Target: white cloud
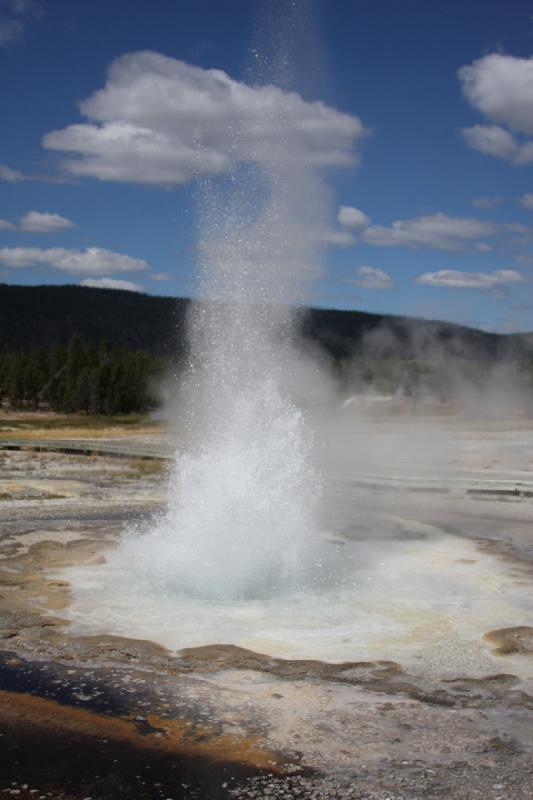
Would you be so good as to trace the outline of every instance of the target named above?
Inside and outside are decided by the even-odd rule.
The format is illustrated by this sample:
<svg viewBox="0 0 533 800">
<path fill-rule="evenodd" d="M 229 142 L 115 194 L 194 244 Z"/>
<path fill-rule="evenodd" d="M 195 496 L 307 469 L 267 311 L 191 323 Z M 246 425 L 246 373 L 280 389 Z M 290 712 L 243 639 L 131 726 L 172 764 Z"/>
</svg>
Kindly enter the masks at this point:
<svg viewBox="0 0 533 800">
<path fill-rule="evenodd" d="M 522 283 L 526 281 L 525 277 L 519 272 L 515 270 L 507 270 L 495 270 L 491 272 L 467 272 L 455 270 L 442 270 L 435 272 L 427 272 L 417 277 L 416 283 L 439 287 L 478 289 L 490 290 L 499 285 Z"/>
<path fill-rule="evenodd" d="M 72 221 L 58 214 L 45 212 L 29 211 L 19 220 L 19 229 L 26 232 L 39 233 L 48 233 L 57 232 L 66 229 L 76 227 Z"/>
<path fill-rule="evenodd" d="M 524 254 L 520 254 L 514 257 L 514 261 L 515 260 L 520 264 L 525 267 L 533 267 L 533 256 L 528 255 Z"/>
<path fill-rule="evenodd" d="M 21 20 L 14 17 L 9 17 L 6 15 L 0 15 L 0 47 L 6 47 L 14 42 L 22 36 L 24 31 L 24 24 Z"/>
<path fill-rule="evenodd" d="M 355 207 L 345 206 L 340 206 L 337 218 L 340 224 L 345 227 L 358 229 L 366 227 L 370 225 L 371 219 L 363 212 Z"/>
<path fill-rule="evenodd" d="M 507 160 L 517 165 L 525 165 L 533 162 L 533 141 L 520 137 L 533 135 L 533 58 L 519 58 L 498 53 L 493 53 L 459 69 L 458 74 L 464 95 L 468 102 L 488 120 L 489 124 L 477 125 L 463 129 L 462 133 L 469 146 L 483 153 Z"/>
<path fill-rule="evenodd" d="M 6 48 L 13 44 L 23 36 L 28 23 L 37 20 L 42 16 L 43 10 L 41 5 L 33 0 L 0 0 L 0 47 Z"/>
<path fill-rule="evenodd" d="M 158 273 L 153 273 L 148 276 L 151 280 L 160 281 L 167 281 L 174 280 L 174 276 L 168 273 L 162 272 Z"/>
<path fill-rule="evenodd" d="M 142 285 L 123 280 L 105 277 L 96 279 L 88 278 L 81 281 L 80 284 L 82 286 L 96 288 L 117 289 L 145 293 L 146 289 Z"/>
<path fill-rule="evenodd" d="M 6 165 L 0 164 L 0 180 L 11 182 L 17 182 L 25 179 L 25 175 L 17 170 L 12 169 Z"/>
<path fill-rule="evenodd" d="M 201 176 L 228 172 L 240 161 L 291 163 L 298 159 L 314 165 L 350 166 L 358 162 L 353 148 L 368 133 L 358 117 L 338 111 L 320 102 L 308 102 L 294 92 L 285 92 L 274 86 L 251 87 L 232 79 L 222 70 L 206 70 L 154 52 L 142 51 L 123 55 L 111 64 L 106 85 L 80 104 L 80 110 L 88 121 L 48 133 L 43 140 L 44 147 L 69 154 L 62 166 L 73 175 L 94 177 L 103 180 L 171 186 L 183 184 Z"/>
<path fill-rule="evenodd" d="M 487 243 L 483 242 L 478 242 L 480 243 L 476 243 L 475 248 L 478 252 L 484 253 L 492 251 L 492 246 Z"/>
<path fill-rule="evenodd" d="M 315 236 L 317 243 L 334 247 L 348 247 L 356 244 L 357 240 L 352 233 L 348 231 L 328 230 L 324 230 Z"/>
<path fill-rule="evenodd" d="M 475 207 L 481 209 L 489 209 L 494 207 L 502 203 L 504 199 L 500 194 L 496 196 L 481 196 L 473 199 L 469 202 Z"/>
<path fill-rule="evenodd" d="M 388 273 L 381 269 L 366 265 L 358 267 L 355 271 L 356 278 L 347 279 L 346 282 L 353 285 L 369 289 L 379 289 L 377 290 L 391 289 L 395 286 L 391 277 Z"/>
<path fill-rule="evenodd" d="M 134 272 L 148 269 L 149 265 L 146 261 L 97 247 L 90 247 L 82 251 L 70 249 L 58 248 L 43 249 L 32 247 L 1 247 L 0 252 L 0 263 L 7 267 L 16 268 L 38 266 L 42 265 L 52 267 L 74 275 L 84 274 L 96 276 L 123 272 Z"/>
<path fill-rule="evenodd" d="M 46 212 L 29 211 L 19 219 L 18 224 L 8 220 L 0 219 L 0 230 L 16 230 L 28 233 L 55 233 L 59 231 L 76 227 L 75 223 L 59 214 Z"/>
<path fill-rule="evenodd" d="M 515 234 L 528 235 L 532 230 L 527 226 L 517 222 L 511 222 L 509 223 L 504 223 L 503 227 L 510 232 Z"/>
<path fill-rule="evenodd" d="M 14 183 L 24 181 L 32 181 L 59 184 L 67 183 L 71 180 L 59 175 L 33 174 L 27 174 L 11 168 L 4 164 L 0 164 L 0 181 L 4 181 Z"/>
<path fill-rule="evenodd" d="M 533 193 L 524 193 L 520 198 L 519 202 L 524 208 L 529 209 L 533 209 Z"/>
<path fill-rule="evenodd" d="M 459 69 L 459 75 L 464 95 L 471 105 L 491 120 L 504 124 L 512 130 L 528 135 L 533 135 L 533 58 L 519 58 L 498 53 L 493 53 Z"/>
<path fill-rule="evenodd" d="M 494 125 L 476 125 L 462 130 L 462 134 L 465 140 L 470 147 L 484 154 L 507 160 L 519 166 L 529 165 L 533 161 L 533 142 L 527 141 L 522 143 L 511 133 L 500 126 Z"/>
<path fill-rule="evenodd" d="M 493 299 L 497 300 L 501 300 L 506 299 L 509 295 L 509 291 L 507 287 L 499 285 L 489 291 L 489 296 Z"/>
<path fill-rule="evenodd" d="M 399 220 L 392 223 L 391 228 L 380 225 L 373 225 L 364 230 L 360 237 L 368 244 L 379 246 L 406 246 L 411 248 L 426 247 L 432 247 L 443 250 L 462 250 L 469 241 L 476 238 L 494 235 L 498 232 L 498 227 L 493 223 L 471 218 L 452 217 L 440 212 L 435 214 L 406 220 Z"/>
</svg>

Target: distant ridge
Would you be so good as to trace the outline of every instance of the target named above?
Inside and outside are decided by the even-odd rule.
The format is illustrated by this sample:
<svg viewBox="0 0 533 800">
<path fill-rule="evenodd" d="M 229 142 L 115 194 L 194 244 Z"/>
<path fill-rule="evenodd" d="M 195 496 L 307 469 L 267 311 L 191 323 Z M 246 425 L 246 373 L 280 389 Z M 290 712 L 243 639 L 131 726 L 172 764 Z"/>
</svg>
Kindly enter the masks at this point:
<svg viewBox="0 0 533 800">
<path fill-rule="evenodd" d="M 34 347 L 66 344 L 74 332 L 79 332 L 85 342 L 106 339 L 111 344 L 162 355 L 181 350 L 185 344 L 185 321 L 190 299 L 155 296 L 122 290 L 93 288 L 70 285 L 27 286 L 0 284 L 0 348 L 26 350 Z M 304 339 L 319 346 L 336 359 L 348 358 L 363 350 L 371 356 L 379 358 L 391 355 L 407 358 L 428 358 L 444 354 L 468 358 L 493 358 L 498 356 L 533 360 L 533 333 L 506 335 L 490 333 L 450 323 L 353 311 L 313 308 L 302 314 L 301 328 Z"/>
</svg>

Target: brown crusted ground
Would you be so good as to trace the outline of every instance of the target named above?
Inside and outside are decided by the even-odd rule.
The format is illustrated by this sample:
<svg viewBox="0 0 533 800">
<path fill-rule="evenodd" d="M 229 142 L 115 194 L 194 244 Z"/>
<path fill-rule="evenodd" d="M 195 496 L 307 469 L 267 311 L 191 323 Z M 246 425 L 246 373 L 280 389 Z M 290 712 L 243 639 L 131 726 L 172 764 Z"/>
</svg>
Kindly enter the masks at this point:
<svg viewBox="0 0 533 800">
<path fill-rule="evenodd" d="M 525 626 L 518 626 L 514 627 L 506 628 L 491 631 L 485 634 L 484 639 L 495 646 L 494 654 L 501 655 L 506 655 L 518 653 L 525 655 L 533 655 L 533 627 Z"/>
<path fill-rule="evenodd" d="M 60 704 L 51 700 L 30 695 L 0 691 L 0 724 L 9 725 L 15 722 L 24 725 L 28 725 L 44 734 L 47 730 L 60 731 L 64 734 L 76 736 L 81 735 L 127 743 L 136 748 L 147 751 L 160 751 L 191 756 L 206 756 L 212 759 L 249 765 L 274 771 L 279 771 L 280 757 L 275 753 L 259 748 L 257 737 L 241 737 L 224 734 L 211 727 L 198 725 L 189 720 L 163 718 L 155 714 L 150 714 L 146 717 L 150 730 L 146 733 L 140 733 L 138 722 L 134 719 L 113 717 L 88 710 Z"/>
</svg>

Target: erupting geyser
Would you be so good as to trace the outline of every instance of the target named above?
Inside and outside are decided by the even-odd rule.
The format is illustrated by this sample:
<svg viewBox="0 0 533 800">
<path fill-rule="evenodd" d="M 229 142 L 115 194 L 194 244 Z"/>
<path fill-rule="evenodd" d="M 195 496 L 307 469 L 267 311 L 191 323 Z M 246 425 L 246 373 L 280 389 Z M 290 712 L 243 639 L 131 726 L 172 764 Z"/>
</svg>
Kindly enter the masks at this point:
<svg viewBox="0 0 533 800">
<path fill-rule="evenodd" d="M 198 174 L 220 173 L 218 178 L 206 179 L 198 191 L 198 297 L 189 319 L 189 363 L 181 382 L 177 409 L 187 441 L 181 442 L 171 480 L 168 509 L 150 532 L 128 538 L 123 546 L 138 568 L 138 574 L 162 589 L 216 598 L 244 597 L 301 585 L 316 559 L 309 555 L 321 485 L 311 456 L 313 438 L 306 418 L 294 400 L 294 309 L 308 293 L 308 284 L 320 271 L 321 249 L 328 238 L 328 192 L 319 172 L 325 167 L 353 165 L 353 144 L 366 132 L 359 119 L 289 90 L 292 69 L 288 55 L 303 29 L 310 9 L 305 1 L 285 4 L 283 13 L 274 25 L 262 25 L 271 31 L 266 58 L 259 47 L 253 49 L 249 83 L 237 82 L 220 70 L 207 70 L 145 53 L 146 69 L 172 76 L 172 114 L 182 113 L 183 137 L 196 158 Z"/>
<path fill-rule="evenodd" d="M 321 484 L 311 458 L 312 432 L 293 399 L 292 382 L 296 357 L 293 342 L 294 307 L 306 292 L 306 285 L 319 271 L 320 252 L 327 226 L 326 190 L 317 172 L 325 165 L 350 162 L 352 143 L 363 127 L 357 119 L 269 84 L 254 88 L 231 81 L 223 72 L 215 75 L 222 91 L 231 93 L 237 112 L 229 134 L 242 159 L 229 177 L 205 183 L 199 193 L 199 299 L 189 319 L 190 362 L 181 387 L 178 408 L 187 437 L 172 474 L 168 509 L 150 533 L 129 540 L 125 545 L 142 575 L 164 589 L 217 598 L 247 597 L 300 586 L 315 559 L 310 554 Z M 201 141 L 210 136 L 208 116 L 205 130 L 198 133 Z"/>
<path fill-rule="evenodd" d="M 317 260 L 310 238 L 292 209 L 302 207 L 303 197 L 294 194 L 306 191 L 312 181 L 305 164 L 289 190 L 272 164 L 270 170 L 245 169 L 231 192 L 238 209 L 224 209 L 220 197 L 211 198 L 201 244 L 202 299 L 193 310 L 190 322 L 190 365 L 181 391 L 180 406 L 188 433 L 185 453 L 178 455 L 172 476 L 168 510 L 150 533 L 127 543 L 143 575 L 154 579 L 164 588 L 218 598 L 243 597 L 294 588 L 303 580 L 320 491 L 318 478 L 311 457 L 311 435 L 304 416 L 291 399 L 291 376 L 293 372 L 292 313 L 287 302 L 296 300 L 302 278 L 308 277 Z M 268 196 L 261 210 L 242 202 L 245 188 L 254 200 L 258 193 Z"/>
</svg>

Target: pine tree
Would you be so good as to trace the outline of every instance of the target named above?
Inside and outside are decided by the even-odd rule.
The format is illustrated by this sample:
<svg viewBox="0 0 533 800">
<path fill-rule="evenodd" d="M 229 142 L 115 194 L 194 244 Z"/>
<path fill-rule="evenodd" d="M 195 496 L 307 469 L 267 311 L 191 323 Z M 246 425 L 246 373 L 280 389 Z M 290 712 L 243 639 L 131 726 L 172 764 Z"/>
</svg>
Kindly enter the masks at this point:
<svg viewBox="0 0 533 800">
<path fill-rule="evenodd" d="M 72 399 L 73 401 L 73 410 L 89 413 L 91 409 L 91 397 L 90 370 L 88 367 L 84 367 L 77 377 L 75 387 L 75 393 Z"/>
<path fill-rule="evenodd" d="M 15 354 L 11 362 L 7 384 L 7 392 L 11 408 L 17 409 L 23 407 L 24 389 L 24 377 L 25 361 L 24 356 L 20 354 Z"/>
<path fill-rule="evenodd" d="M 49 375 L 48 382 L 43 391 L 43 397 L 45 401 L 49 402 L 54 411 L 63 411 L 65 407 L 66 377 L 67 361 L 67 349 L 63 346 L 57 346 L 52 351 L 49 358 Z"/>
<path fill-rule="evenodd" d="M 71 412 L 78 410 L 78 399 L 77 395 L 78 389 L 78 379 L 86 365 L 86 360 L 85 349 L 81 337 L 76 332 L 72 337 L 69 344 L 67 354 L 65 382 L 64 406 L 66 411 Z"/>
</svg>

